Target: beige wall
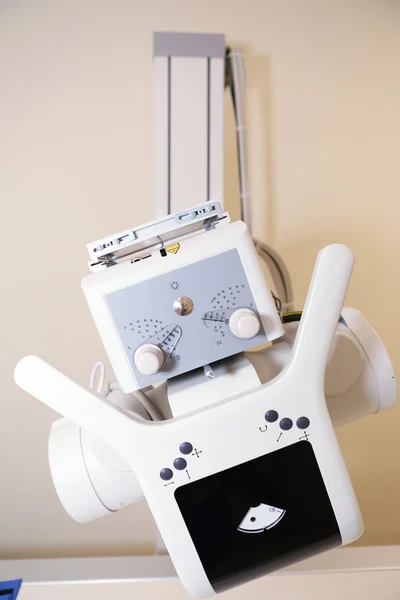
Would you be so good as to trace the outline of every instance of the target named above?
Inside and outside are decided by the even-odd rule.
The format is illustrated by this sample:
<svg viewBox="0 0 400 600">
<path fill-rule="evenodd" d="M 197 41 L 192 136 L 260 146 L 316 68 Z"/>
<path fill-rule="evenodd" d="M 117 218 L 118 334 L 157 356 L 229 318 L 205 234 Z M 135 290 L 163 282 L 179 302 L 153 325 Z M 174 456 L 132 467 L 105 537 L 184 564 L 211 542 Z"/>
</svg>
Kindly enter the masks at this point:
<svg viewBox="0 0 400 600">
<path fill-rule="evenodd" d="M 281 252 L 292 273 L 298 306 L 302 306 L 316 253 L 325 244 L 338 241 L 348 244 L 356 253 L 357 262 L 347 304 L 361 309 L 385 341 L 400 373 L 399 323 L 396 302 L 399 297 L 400 221 L 400 3 L 393 0 L 201 0 L 92 0 L 17 0 L 0 3 L 0 193 L 3 260 L 1 281 L 0 346 L 0 375 L 2 383 L 0 457 L 0 557 L 129 553 L 150 550 L 154 526 L 145 504 L 129 508 L 114 517 L 86 525 L 77 525 L 66 516 L 53 491 L 47 464 L 46 449 L 48 429 L 55 414 L 18 390 L 12 382 L 12 370 L 19 357 L 32 352 L 44 357 L 84 383 L 95 360 L 106 358 L 80 290 L 80 279 L 87 271 L 86 242 L 152 218 L 152 31 L 157 30 L 225 32 L 229 43 L 247 47 L 250 120 L 250 162 L 256 219 L 255 233 Z M 338 434 L 365 518 L 366 532 L 361 543 L 400 543 L 399 501 L 400 407 L 389 413 L 345 427 Z M 226 132 L 226 204 L 236 216 L 237 187 L 233 129 Z M 232 114 L 227 110 L 227 120 L 232 126 Z"/>
</svg>

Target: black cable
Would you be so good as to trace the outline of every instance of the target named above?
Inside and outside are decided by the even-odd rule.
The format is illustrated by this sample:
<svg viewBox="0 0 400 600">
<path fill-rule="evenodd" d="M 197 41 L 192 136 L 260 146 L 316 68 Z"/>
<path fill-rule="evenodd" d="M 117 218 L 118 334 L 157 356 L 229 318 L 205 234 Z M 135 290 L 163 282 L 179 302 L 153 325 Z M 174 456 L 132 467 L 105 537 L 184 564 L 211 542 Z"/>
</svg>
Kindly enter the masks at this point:
<svg viewBox="0 0 400 600">
<path fill-rule="evenodd" d="M 229 85 L 233 107 L 235 121 L 236 127 L 236 144 L 238 167 L 239 187 L 241 192 L 240 197 L 240 206 L 241 220 L 244 220 L 244 211 L 243 200 L 242 196 L 243 186 L 241 170 L 240 166 L 242 161 L 241 146 L 239 142 L 238 117 L 237 112 L 234 82 L 232 71 L 231 61 L 229 61 Z"/>
<path fill-rule="evenodd" d="M 284 296 L 285 303 L 289 303 L 291 300 L 289 296 L 286 283 L 285 278 L 279 265 L 275 259 L 266 249 L 261 246 L 260 251 L 260 253 L 264 253 L 273 263 L 278 273 L 281 280 L 285 298 Z"/>
<path fill-rule="evenodd" d="M 224 85 L 225 89 L 231 86 L 232 74 L 230 59 L 231 48 L 228 46 L 226 47 L 225 56 L 225 76 Z"/>
<path fill-rule="evenodd" d="M 281 313 L 282 307 L 282 302 L 280 298 L 276 296 L 275 295 L 272 291 L 271 293 L 275 303 L 276 308 L 279 313 Z"/>
</svg>

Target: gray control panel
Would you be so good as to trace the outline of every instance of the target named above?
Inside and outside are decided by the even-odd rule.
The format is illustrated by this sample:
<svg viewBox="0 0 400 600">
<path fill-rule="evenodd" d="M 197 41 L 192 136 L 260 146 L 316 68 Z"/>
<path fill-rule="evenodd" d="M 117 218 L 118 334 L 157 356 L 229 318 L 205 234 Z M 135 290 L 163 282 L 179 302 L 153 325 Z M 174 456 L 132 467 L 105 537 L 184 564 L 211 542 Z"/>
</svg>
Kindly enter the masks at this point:
<svg viewBox="0 0 400 600">
<path fill-rule="evenodd" d="M 259 332 L 250 339 L 243 339 L 233 334 L 229 324 L 230 317 L 236 310 L 245 308 L 258 313 L 238 251 L 233 249 L 106 295 L 104 299 L 129 363 L 140 387 L 145 387 L 239 353 L 268 341 L 261 320 Z M 162 357 L 163 363 L 158 372 L 148 375 L 141 374 L 135 363 L 135 354 L 139 347 L 150 344 Z"/>
</svg>

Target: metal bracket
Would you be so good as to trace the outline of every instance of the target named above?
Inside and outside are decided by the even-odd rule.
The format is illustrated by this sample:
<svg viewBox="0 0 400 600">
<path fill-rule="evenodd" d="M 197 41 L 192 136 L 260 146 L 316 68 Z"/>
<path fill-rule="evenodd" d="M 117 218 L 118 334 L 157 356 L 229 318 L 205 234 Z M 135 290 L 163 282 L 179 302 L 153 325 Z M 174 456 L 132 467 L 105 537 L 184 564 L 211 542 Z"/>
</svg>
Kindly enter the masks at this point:
<svg viewBox="0 0 400 600">
<path fill-rule="evenodd" d="M 208 230 L 215 225 L 217 221 L 224 219 L 229 222 L 228 214 L 222 212 L 220 201 L 214 200 L 193 207 L 187 210 L 168 215 L 135 228 L 128 229 L 87 244 L 87 248 L 91 259 L 89 266 L 92 271 L 111 266 L 131 255 L 152 248 L 163 247 L 167 242 L 198 233 L 204 230 Z"/>
</svg>

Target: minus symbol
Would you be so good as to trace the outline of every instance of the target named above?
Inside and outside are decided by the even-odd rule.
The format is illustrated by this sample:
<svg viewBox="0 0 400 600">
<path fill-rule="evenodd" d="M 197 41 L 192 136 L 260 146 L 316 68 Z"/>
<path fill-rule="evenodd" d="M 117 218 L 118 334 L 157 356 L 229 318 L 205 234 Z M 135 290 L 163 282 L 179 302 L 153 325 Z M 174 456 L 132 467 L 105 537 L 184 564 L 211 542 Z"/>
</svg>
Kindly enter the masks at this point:
<svg viewBox="0 0 400 600">
<path fill-rule="evenodd" d="M 191 479 L 189 473 L 187 469 L 186 472 L 189 479 L 190 480 Z"/>
<path fill-rule="evenodd" d="M 279 437 L 278 437 L 277 441 L 278 443 L 282 435 L 282 433 L 280 433 Z"/>
<path fill-rule="evenodd" d="M 174 483 L 175 482 L 171 482 L 167 484 L 164 484 L 164 487 L 166 487 L 170 485 L 173 485 Z"/>
</svg>

